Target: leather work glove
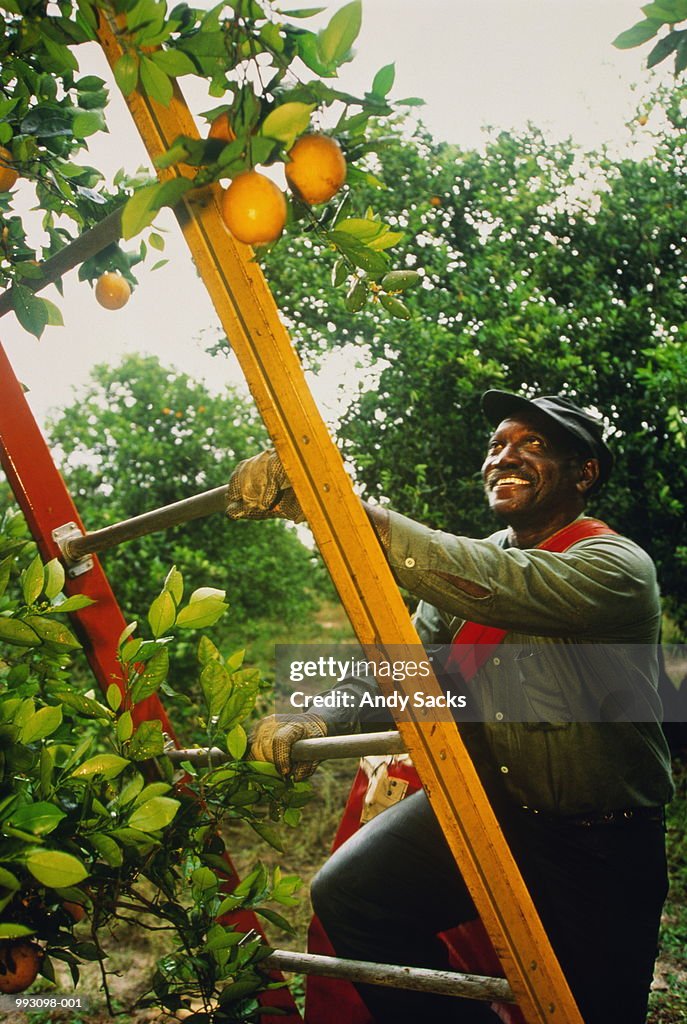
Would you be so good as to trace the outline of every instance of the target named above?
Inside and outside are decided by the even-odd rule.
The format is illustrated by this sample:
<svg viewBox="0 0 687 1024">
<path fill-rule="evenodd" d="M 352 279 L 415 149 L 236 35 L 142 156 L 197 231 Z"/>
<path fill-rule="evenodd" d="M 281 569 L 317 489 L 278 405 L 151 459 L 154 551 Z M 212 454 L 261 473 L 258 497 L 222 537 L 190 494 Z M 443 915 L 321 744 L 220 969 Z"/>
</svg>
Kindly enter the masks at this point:
<svg viewBox="0 0 687 1024">
<path fill-rule="evenodd" d="M 318 762 L 291 762 L 291 748 L 294 743 L 300 740 L 327 736 L 327 727 L 325 722 L 315 714 L 308 712 L 303 714 L 273 714 L 259 722 L 250 736 L 250 745 L 249 758 L 253 760 L 272 762 L 281 775 L 290 775 L 297 782 L 309 777 L 316 769 Z"/>
<path fill-rule="evenodd" d="M 239 463 L 229 479 L 227 495 L 227 516 L 232 519 L 254 519 L 285 518 L 297 523 L 303 522 L 305 518 L 277 454 L 274 450 L 268 450 Z"/>
</svg>

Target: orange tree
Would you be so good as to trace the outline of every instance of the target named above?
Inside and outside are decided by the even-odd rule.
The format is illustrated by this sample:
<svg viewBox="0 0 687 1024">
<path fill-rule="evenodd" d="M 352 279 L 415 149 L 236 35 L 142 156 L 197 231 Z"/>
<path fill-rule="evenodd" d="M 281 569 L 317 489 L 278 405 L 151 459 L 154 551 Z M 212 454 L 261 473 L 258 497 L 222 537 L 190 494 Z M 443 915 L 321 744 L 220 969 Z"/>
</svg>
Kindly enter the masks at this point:
<svg viewBox="0 0 687 1024">
<path fill-rule="evenodd" d="M 91 604 L 89 597 L 63 595 L 64 572 L 57 559 L 43 565 L 18 513 L 6 513 L 0 529 L 0 993 L 18 992 L 32 982 L 38 967 L 45 979 L 54 980 L 57 961 L 67 964 L 76 983 L 83 961 L 98 961 L 107 994 L 107 954 L 101 942 L 118 918 L 169 929 L 169 944 L 151 979 L 150 1002 L 172 1012 L 196 1008 L 187 1019 L 216 1023 L 257 1019 L 256 994 L 272 984 L 259 970 L 267 948 L 217 919 L 224 913 L 248 906 L 288 930 L 288 924 L 266 901 L 291 907 L 299 880 L 259 865 L 229 892 L 222 889 L 224 843 L 218 828 L 227 818 L 247 821 L 265 841 L 279 848 L 279 821 L 295 827 L 309 786 L 282 779 L 271 765 L 243 760 L 247 745 L 243 724 L 253 708 L 259 686 L 258 672 L 242 667 L 242 651 L 225 658 L 203 631 L 227 610 L 222 590 L 201 587 L 189 594 L 180 571 L 171 569 L 141 626 L 129 624 L 118 641 L 121 686 L 113 681 L 103 699 L 73 686 L 72 660 L 81 645 L 65 621 L 65 614 Z M 199 726 L 208 745 L 225 750 L 225 762 L 194 769 L 181 780 L 166 754 L 160 721 L 148 720 L 136 725 L 132 713 L 138 703 L 165 686 L 176 635 L 191 631 L 198 637 L 199 689 L 202 705 Z M 86 917 L 75 935 L 75 920 Z"/>
<path fill-rule="evenodd" d="M 245 181 L 247 171 L 257 189 L 240 189 L 236 202 L 224 196 L 223 208 L 240 239 L 261 242 L 277 238 L 285 219 L 293 231 L 307 230 L 326 240 L 328 253 L 339 258 L 334 282 L 343 289 L 356 289 L 360 305 L 366 295 L 387 296 L 383 277 L 392 269 L 388 251 L 402 239 L 402 232 L 392 230 L 368 208 L 358 215 L 350 203 L 359 183 L 378 184 L 365 161 L 380 142 L 369 137 L 370 124 L 393 113 L 388 97 L 394 78 L 393 64 L 382 67 L 362 98 L 336 88 L 337 71 L 350 57 L 361 23 L 361 0 L 346 3 L 318 33 L 302 26 L 318 9 L 290 11 L 288 20 L 265 0 L 236 0 L 201 11 L 181 2 L 168 12 L 165 0 L 64 0 L 48 6 L 41 0 L 4 0 L 0 17 L 0 200 L 1 233 L 0 285 L 12 286 L 13 307 L 24 328 L 39 336 L 46 325 L 62 323 L 57 306 L 33 293 L 42 278 L 41 261 L 59 251 L 81 230 L 94 225 L 123 202 L 122 232 L 129 240 L 151 225 L 160 207 L 174 206 L 185 193 L 221 181 Z M 175 80 L 188 75 L 205 81 L 215 105 L 203 115 L 217 128 L 204 138 L 179 137 L 158 162 L 160 167 L 194 167 L 194 177 L 179 176 L 159 184 L 144 173 L 118 174 L 110 185 L 101 170 L 79 161 L 90 137 L 107 130 L 108 89 L 102 77 L 79 74 L 79 47 L 93 40 L 101 17 L 114 24 L 124 51 L 113 68 L 116 82 L 126 97 L 139 88 L 164 106 L 171 102 Z M 315 210 L 307 188 L 285 196 L 258 169 L 290 164 L 290 152 L 304 135 L 326 140 L 325 124 L 341 146 L 335 189 L 315 189 L 314 196 L 336 196 L 332 203 Z M 81 277 L 93 281 L 106 272 L 118 272 L 134 285 L 133 267 L 164 242 L 155 231 L 129 253 L 114 243 L 82 266 Z M 45 241 L 38 246 L 30 240 L 26 219 L 14 210 L 16 196 L 34 191 Z M 328 161 L 317 144 L 306 163 L 306 181 L 328 176 Z M 245 232 L 246 208 L 256 201 L 255 221 L 264 220 L 260 204 L 265 195 L 272 204 L 268 229 L 250 224 Z M 393 315 L 408 315 L 394 296 L 387 310 Z"/>
</svg>

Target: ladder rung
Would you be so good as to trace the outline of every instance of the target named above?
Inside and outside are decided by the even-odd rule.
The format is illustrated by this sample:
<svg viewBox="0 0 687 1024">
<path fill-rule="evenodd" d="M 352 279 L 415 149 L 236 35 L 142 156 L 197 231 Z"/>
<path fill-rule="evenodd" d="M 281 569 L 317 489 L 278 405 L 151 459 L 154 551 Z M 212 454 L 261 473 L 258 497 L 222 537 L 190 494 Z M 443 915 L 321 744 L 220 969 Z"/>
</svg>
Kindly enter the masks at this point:
<svg viewBox="0 0 687 1024">
<path fill-rule="evenodd" d="M 275 950 L 261 963 L 280 970 L 342 979 L 348 981 L 487 1001 L 514 1002 L 513 993 L 506 979 L 430 969 L 386 964 L 380 964 L 285 950 Z"/>
<path fill-rule="evenodd" d="M 405 748 L 398 732 L 394 731 L 382 732 L 301 740 L 295 743 L 292 749 L 293 760 L 305 762 L 339 758 L 357 758 L 368 755 L 405 753 Z M 205 765 L 211 760 L 213 764 L 220 764 L 232 760 L 231 756 L 219 748 L 191 748 L 187 749 L 173 749 L 165 752 L 175 762 L 188 761 L 194 764 Z"/>
<path fill-rule="evenodd" d="M 227 484 L 134 517 L 82 535 L 72 535 L 62 543 L 62 550 L 66 560 L 73 563 L 86 555 L 99 552 L 131 540 L 225 510 L 227 495 Z"/>
</svg>

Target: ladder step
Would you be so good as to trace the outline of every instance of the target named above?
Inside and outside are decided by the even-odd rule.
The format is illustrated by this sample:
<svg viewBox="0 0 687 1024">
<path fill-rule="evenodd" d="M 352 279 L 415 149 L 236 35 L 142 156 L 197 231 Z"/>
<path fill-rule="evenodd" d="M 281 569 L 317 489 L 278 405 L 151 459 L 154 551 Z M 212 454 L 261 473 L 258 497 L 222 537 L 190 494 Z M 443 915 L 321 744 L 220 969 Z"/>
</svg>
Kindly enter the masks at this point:
<svg viewBox="0 0 687 1024">
<path fill-rule="evenodd" d="M 368 755 L 381 755 L 403 753 L 405 748 L 398 732 L 394 731 L 382 732 L 301 740 L 295 743 L 292 749 L 292 754 L 295 761 L 310 762 L 338 758 L 357 758 Z M 228 753 L 218 748 L 204 748 L 171 749 L 165 753 L 174 762 L 188 761 L 196 765 L 221 764 L 234 759 Z"/>
<path fill-rule="evenodd" d="M 274 950 L 262 963 L 270 967 L 284 971 L 342 979 L 348 981 L 486 1001 L 515 1002 L 512 991 L 506 979 L 422 968 L 373 963 L 320 955 L 282 950 Z"/>
<path fill-rule="evenodd" d="M 110 525 L 99 530 L 82 534 L 77 530 L 60 544 L 65 560 L 69 563 L 74 563 L 86 555 L 96 553 L 148 534 L 160 531 L 200 518 L 226 510 L 228 485 L 224 485 L 168 505 Z"/>
</svg>

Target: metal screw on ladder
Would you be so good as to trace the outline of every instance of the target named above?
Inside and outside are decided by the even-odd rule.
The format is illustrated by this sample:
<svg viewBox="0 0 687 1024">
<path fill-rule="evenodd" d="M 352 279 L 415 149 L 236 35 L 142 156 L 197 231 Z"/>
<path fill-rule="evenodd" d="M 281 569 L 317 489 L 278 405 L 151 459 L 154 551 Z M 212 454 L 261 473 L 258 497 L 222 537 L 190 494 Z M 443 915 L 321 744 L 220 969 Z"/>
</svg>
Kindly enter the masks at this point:
<svg viewBox="0 0 687 1024">
<path fill-rule="evenodd" d="M 94 564 L 93 559 L 89 554 L 76 554 L 70 546 L 79 538 L 84 538 L 84 533 L 75 522 L 69 522 L 52 530 L 52 536 L 60 550 L 69 577 L 74 578 L 87 572 L 92 569 Z"/>
</svg>

